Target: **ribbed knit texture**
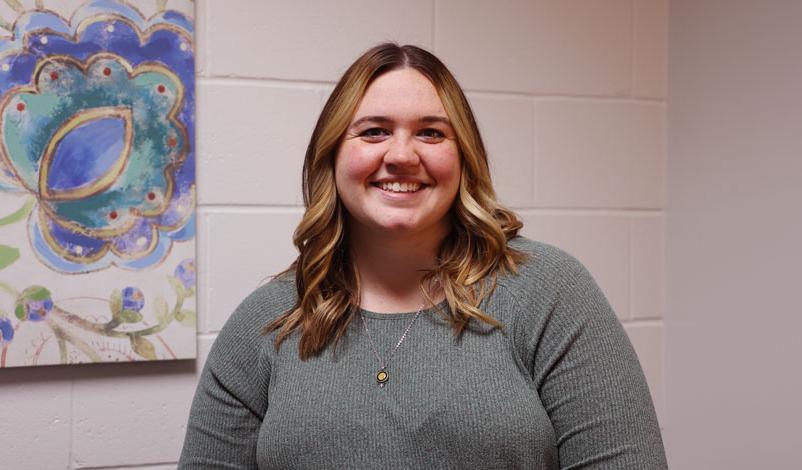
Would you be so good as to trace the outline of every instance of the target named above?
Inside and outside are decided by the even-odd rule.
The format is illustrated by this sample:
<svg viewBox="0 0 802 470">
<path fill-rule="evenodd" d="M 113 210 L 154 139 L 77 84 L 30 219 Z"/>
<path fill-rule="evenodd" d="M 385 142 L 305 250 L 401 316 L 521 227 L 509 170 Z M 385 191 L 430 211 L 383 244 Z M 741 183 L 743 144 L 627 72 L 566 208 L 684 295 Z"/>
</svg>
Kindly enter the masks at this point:
<svg viewBox="0 0 802 470">
<path fill-rule="evenodd" d="M 333 356 L 331 348 L 319 357 L 302 363 L 298 357 L 298 335 L 288 339 L 276 353 L 273 335 L 260 335 L 262 327 L 293 306 L 296 297 L 293 281 L 274 280 L 245 299 L 222 329 L 209 355 L 193 404 L 179 468 L 257 468 L 262 469 L 321 468 L 586 469 L 666 469 L 667 465 L 651 398 L 634 350 L 610 306 L 589 273 L 576 259 L 549 245 L 517 237 L 510 245 L 530 255 L 517 274 L 503 277 L 481 309 L 505 325 L 501 331 L 478 322 L 457 342 L 448 324 L 432 308 L 423 312 L 389 363 L 390 381 L 381 389 L 375 380 L 379 364 L 358 317 Z M 381 357 L 386 359 L 415 313 L 382 314 L 362 311 Z"/>
</svg>

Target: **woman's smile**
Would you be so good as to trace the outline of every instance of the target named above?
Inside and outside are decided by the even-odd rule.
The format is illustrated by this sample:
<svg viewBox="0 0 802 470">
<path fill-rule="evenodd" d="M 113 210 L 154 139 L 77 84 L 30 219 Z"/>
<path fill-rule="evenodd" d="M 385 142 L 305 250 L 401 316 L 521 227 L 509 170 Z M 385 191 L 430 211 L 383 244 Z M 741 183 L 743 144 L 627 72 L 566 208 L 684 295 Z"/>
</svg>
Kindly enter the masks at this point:
<svg viewBox="0 0 802 470">
<path fill-rule="evenodd" d="M 378 182 L 372 183 L 373 186 L 379 188 L 384 191 L 394 193 L 413 193 L 417 192 L 425 186 L 420 183 L 414 182 L 384 181 L 386 182 Z"/>
</svg>

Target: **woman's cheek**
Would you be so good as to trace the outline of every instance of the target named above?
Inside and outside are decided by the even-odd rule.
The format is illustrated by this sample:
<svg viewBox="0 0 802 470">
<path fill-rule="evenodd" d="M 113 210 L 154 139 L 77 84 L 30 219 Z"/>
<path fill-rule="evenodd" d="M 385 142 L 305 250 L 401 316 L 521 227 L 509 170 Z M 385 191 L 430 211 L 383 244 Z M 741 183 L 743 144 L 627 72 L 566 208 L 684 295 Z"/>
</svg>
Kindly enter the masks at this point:
<svg viewBox="0 0 802 470">
<path fill-rule="evenodd" d="M 351 146 L 348 148 L 344 148 L 345 152 L 340 153 L 337 164 L 342 175 L 350 179 L 363 179 L 371 175 L 376 171 L 380 157 L 377 156 L 378 152 L 374 149 L 366 149 L 355 146 Z"/>
<path fill-rule="evenodd" d="M 452 183 L 459 180 L 461 169 L 461 162 L 459 157 L 455 151 L 446 151 L 432 155 L 428 161 L 426 166 L 428 171 L 433 178 L 437 180 L 438 184 L 443 184 Z"/>
</svg>

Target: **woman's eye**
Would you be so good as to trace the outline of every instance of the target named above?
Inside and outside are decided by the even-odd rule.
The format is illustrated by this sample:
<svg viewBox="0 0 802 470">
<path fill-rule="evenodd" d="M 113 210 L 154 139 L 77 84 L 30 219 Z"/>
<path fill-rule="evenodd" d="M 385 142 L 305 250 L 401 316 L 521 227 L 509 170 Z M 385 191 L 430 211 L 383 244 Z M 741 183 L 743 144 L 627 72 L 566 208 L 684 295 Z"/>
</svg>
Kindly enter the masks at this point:
<svg viewBox="0 0 802 470">
<path fill-rule="evenodd" d="M 421 130 L 418 134 L 427 140 L 436 140 L 443 139 L 446 135 L 441 131 L 436 129 L 430 128 Z"/>
<path fill-rule="evenodd" d="M 380 128 L 370 128 L 365 130 L 360 133 L 359 136 L 368 140 L 379 140 L 391 134 L 386 129 Z"/>
</svg>

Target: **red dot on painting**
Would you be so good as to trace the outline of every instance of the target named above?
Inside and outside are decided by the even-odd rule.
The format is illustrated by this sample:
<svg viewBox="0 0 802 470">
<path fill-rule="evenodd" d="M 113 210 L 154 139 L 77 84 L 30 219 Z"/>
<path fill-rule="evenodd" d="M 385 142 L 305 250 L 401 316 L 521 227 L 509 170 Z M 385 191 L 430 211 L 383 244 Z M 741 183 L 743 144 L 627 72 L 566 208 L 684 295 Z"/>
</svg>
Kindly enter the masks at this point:
<svg viewBox="0 0 802 470">
<path fill-rule="evenodd" d="M 106 76 L 110 76 L 111 74 L 111 69 L 107 67 L 103 69 L 103 74 Z"/>
<path fill-rule="evenodd" d="M 50 79 L 54 81 L 58 79 L 59 77 L 59 76 L 58 72 L 54 72 L 56 71 L 50 73 Z"/>
<path fill-rule="evenodd" d="M 154 200 L 156 197 L 155 193 L 153 192 L 149 192 L 147 195 L 148 200 Z"/>
<path fill-rule="evenodd" d="M 116 211 L 112 211 L 109 213 L 109 217 L 112 219 L 116 219 L 118 216 L 117 212 Z"/>
<path fill-rule="evenodd" d="M 175 147 L 177 144 L 177 139 L 174 137 L 169 137 L 167 141 L 167 145 L 170 147 Z"/>
<path fill-rule="evenodd" d="M 16 109 L 19 111 L 24 111 L 26 107 L 24 103 L 21 102 L 16 105 Z"/>
<path fill-rule="evenodd" d="M 164 93 L 166 89 L 165 86 L 160 84 L 160 85 L 157 86 L 157 91 L 160 93 Z"/>
</svg>

